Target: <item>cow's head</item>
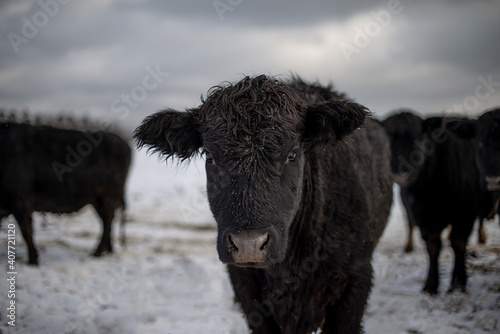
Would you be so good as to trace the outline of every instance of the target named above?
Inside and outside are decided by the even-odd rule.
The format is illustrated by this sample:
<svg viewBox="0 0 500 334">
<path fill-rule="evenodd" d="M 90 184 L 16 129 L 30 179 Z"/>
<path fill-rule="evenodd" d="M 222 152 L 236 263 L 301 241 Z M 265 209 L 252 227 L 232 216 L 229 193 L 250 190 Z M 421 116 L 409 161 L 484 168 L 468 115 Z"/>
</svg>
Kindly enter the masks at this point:
<svg viewBox="0 0 500 334">
<path fill-rule="evenodd" d="M 418 179 L 425 165 L 431 169 L 436 161 L 433 157 L 439 145 L 446 141 L 448 137 L 443 127 L 443 117 L 430 117 L 425 120 L 416 115 L 411 111 L 405 111 L 392 115 L 382 122 L 382 124 L 387 133 L 391 143 L 391 169 L 393 173 L 395 181 L 402 187 L 409 187 Z"/>
<path fill-rule="evenodd" d="M 264 267 L 284 260 L 288 245 L 288 232 L 301 204 L 306 160 L 308 155 L 332 144 L 361 126 L 367 113 L 364 107 L 344 99 L 336 99 L 316 105 L 308 105 L 290 85 L 264 76 L 248 77 L 237 83 L 214 87 L 210 90 L 207 98 L 198 108 L 182 112 L 166 110 L 147 117 L 134 133 L 139 147 L 146 146 L 168 157 L 176 156 L 184 160 L 192 156 L 202 148 L 206 157 L 207 191 L 210 207 L 218 226 L 217 248 L 221 261 L 242 266 Z"/>
<path fill-rule="evenodd" d="M 417 141 L 421 140 L 423 136 L 424 128 L 423 124 L 424 122 L 421 118 L 410 111 L 405 111 L 390 116 L 382 122 L 384 128 L 390 140 L 391 146 L 391 169 L 393 173 L 395 181 L 403 187 L 410 185 L 416 179 L 424 161 L 418 153 Z"/>
<path fill-rule="evenodd" d="M 446 123 L 446 129 L 459 137 L 466 139 L 474 139 L 476 146 L 476 157 L 480 174 L 486 184 L 487 189 L 491 191 L 500 191 L 500 107 L 483 113 L 477 120 L 462 120 L 450 121 Z"/>
</svg>

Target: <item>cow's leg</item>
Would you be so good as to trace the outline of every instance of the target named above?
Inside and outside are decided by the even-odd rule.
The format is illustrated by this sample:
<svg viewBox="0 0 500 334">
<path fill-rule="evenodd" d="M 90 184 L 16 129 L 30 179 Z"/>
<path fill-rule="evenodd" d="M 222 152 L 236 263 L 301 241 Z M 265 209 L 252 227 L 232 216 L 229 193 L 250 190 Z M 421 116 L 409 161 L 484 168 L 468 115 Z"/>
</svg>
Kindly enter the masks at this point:
<svg viewBox="0 0 500 334">
<path fill-rule="evenodd" d="M 103 226 L 102 233 L 102 237 L 101 241 L 93 255 L 97 257 L 101 256 L 103 253 L 107 252 L 112 253 L 111 234 L 111 227 L 115 209 L 112 207 L 100 204 L 93 205 L 96 210 L 102 221 Z"/>
<path fill-rule="evenodd" d="M 402 201 L 406 212 L 408 225 L 408 236 L 406 245 L 404 250 L 407 254 L 408 253 L 413 251 L 413 232 L 415 225 L 415 223 L 412 218 L 410 212 L 411 208 L 411 204 L 410 195 L 403 191 L 400 193 Z"/>
<path fill-rule="evenodd" d="M 478 235 L 478 243 L 481 244 L 485 244 L 486 242 L 486 234 L 484 228 L 483 221 L 484 223 L 484 218 L 480 218 L 479 220 Z"/>
<path fill-rule="evenodd" d="M 429 268 L 428 275 L 423 291 L 431 294 L 432 295 L 437 294 L 439 283 L 439 271 L 438 260 L 442 244 L 440 235 L 440 231 L 439 231 L 423 237 L 427 247 L 427 251 L 429 256 Z"/>
<path fill-rule="evenodd" d="M 7 215 L 4 215 L 0 214 L 0 230 L 1 228 L 3 219 L 7 217 Z"/>
<path fill-rule="evenodd" d="M 453 270 L 450 288 L 449 288 L 448 292 L 451 292 L 457 289 L 464 292 L 466 287 L 467 277 L 465 263 L 466 253 L 466 249 L 467 241 L 473 227 L 473 223 L 465 224 L 462 223 L 453 227 L 450 236 L 451 245 L 453 249 L 455 257 L 454 269 Z"/>
<path fill-rule="evenodd" d="M 240 304 L 247 319 L 247 323 L 254 334 L 277 334 L 281 333 L 281 329 L 273 318 L 271 308 L 274 307 L 272 301 L 263 301 L 262 294 L 262 287 L 255 269 L 249 268 L 241 268 L 230 265 L 227 265 L 228 271 L 235 295 L 235 299 Z"/>
<path fill-rule="evenodd" d="M 414 223 L 408 215 L 408 238 L 406 246 L 404 250 L 407 253 L 409 253 L 413 251 L 413 232 L 415 225 Z"/>
<path fill-rule="evenodd" d="M 357 334 L 362 333 L 362 320 L 368 298 L 372 285 L 372 265 L 369 263 L 362 266 L 358 267 L 358 275 L 352 276 L 352 280 L 347 284 L 341 297 L 334 304 L 327 307 L 326 312 L 325 321 L 322 328 L 322 333 L 328 334 L 337 333 Z"/>
<path fill-rule="evenodd" d="M 34 244 L 33 239 L 32 217 L 31 212 L 19 211 L 13 214 L 16 219 L 20 228 L 28 248 L 28 255 L 29 257 L 28 264 L 38 265 L 38 256 L 37 251 Z"/>
</svg>

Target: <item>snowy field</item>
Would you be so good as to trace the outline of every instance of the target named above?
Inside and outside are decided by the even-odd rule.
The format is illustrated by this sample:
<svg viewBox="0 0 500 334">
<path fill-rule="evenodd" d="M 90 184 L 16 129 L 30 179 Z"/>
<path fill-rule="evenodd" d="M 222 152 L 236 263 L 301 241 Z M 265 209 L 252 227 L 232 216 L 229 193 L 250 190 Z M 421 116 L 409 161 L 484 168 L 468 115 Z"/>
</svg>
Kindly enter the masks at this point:
<svg viewBox="0 0 500 334">
<path fill-rule="evenodd" d="M 233 294 L 224 266 L 218 261 L 215 244 L 216 227 L 206 202 L 204 168 L 201 159 L 187 166 L 159 163 L 156 157 L 149 157 L 143 152 L 136 152 L 128 184 L 127 248 L 122 248 L 118 242 L 118 223 L 113 224 L 115 254 L 97 258 L 90 257 L 101 236 L 101 224 L 92 208 L 86 207 L 76 214 L 60 216 L 35 214 L 35 242 L 39 251 L 40 267 L 26 266 L 27 253 L 23 238 L 18 234 L 16 248 L 16 328 L 10 327 L 6 316 L 9 286 L 7 280 L 7 225 L 15 222 L 11 217 L 3 221 L 0 236 L 1 273 L 0 278 L 0 333 L 107 333 L 112 334 L 249 333 L 246 324 L 237 306 L 233 305 Z M 427 271 L 427 254 L 417 232 L 415 240 L 415 250 L 411 255 L 402 252 L 406 236 L 406 224 L 397 195 L 389 223 L 374 255 L 375 283 L 364 318 L 365 330 L 368 334 L 438 333 L 443 334 L 500 333 L 500 229 L 498 220 L 486 224 L 488 240 L 486 245 L 478 245 L 476 230 L 470 238 L 468 264 L 468 293 L 446 294 L 451 274 L 453 255 L 445 236 L 441 262 L 441 287 L 437 298 L 420 293 Z"/>
</svg>

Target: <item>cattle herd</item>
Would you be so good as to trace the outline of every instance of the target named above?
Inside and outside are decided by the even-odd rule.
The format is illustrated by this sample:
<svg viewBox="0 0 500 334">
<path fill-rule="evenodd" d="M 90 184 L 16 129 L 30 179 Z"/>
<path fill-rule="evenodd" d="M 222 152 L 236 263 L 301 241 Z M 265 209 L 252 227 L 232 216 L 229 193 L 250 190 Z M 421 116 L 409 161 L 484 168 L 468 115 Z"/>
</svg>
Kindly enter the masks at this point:
<svg viewBox="0 0 500 334">
<path fill-rule="evenodd" d="M 397 182 L 408 219 L 410 233 L 405 251 L 412 251 L 412 226 L 418 226 L 429 256 L 429 269 L 422 291 L 435 296 L 439 288 L 438 260 L 442 244 L 442 232 L 450 225 L 449 240 L 455 256 L 449 291 L 467 291 L 466 248 L 476 218 L 480 223 L 480 242 L 486 241 L 481 222 L 498 215 L 500 198 L 500 108 L 486 111 L 476 119 L 444 114 L 425 118 L 410 110 L 398 110 L 383 120 L 376 120 L 368 109 L 328 86 L 305 82 L 296 75 L 286 81 L 262 75 L 212 87 L 200 106 L 184 111 L 167 109 L 148 116 L 134 132 L 133 137 L 138 148 L 144 147 L 167 158 L 189 159 L 198 154 L 205 155 L 208 201 L 217 225 L 217 251 L 220 260 L 226 264 L 235 297 L 246 317 L 249 328 L 255 333 L 311 333 L 321 328 L 322 333 L 361 333 L 363 316 L 372 285 L 372 254 L 385 227 L 393 199 L 393 184 Z M 18 223 L 28 248 L 28 264 L 38 264 L 38 255 L 34 245 L 31 215 L 34 211 L 58 213 L 74 212 L 88 204 L 94 206 L 103 223 L 102 239 L 93 255 L 112 252 L 110 232 L 115 211 L 121 207 L 122 226 L 125 218 L 125 186 L 132 151 L 126 139 L 109 132 L 59 128 L 55 126 L 35 125 L 0 118 L 0 219 L 12 214 Z"/>
</svg>

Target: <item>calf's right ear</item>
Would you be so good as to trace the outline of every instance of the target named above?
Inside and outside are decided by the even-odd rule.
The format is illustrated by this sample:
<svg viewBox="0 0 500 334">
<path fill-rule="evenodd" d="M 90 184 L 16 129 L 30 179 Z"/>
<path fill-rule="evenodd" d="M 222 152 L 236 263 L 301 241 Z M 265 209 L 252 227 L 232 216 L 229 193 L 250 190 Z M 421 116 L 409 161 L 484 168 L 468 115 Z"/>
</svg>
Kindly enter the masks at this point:
<svg viewBox="0 0 500 334">
<path fill-rule="evenodd" d="M 330 101 L 323 104 L 312 105 L 308 108 L 305 120 L 305 130 L 303 136 L 303 140 L 307 147 L 323 147 L 332 145 L 336 141 L 341 140 L 348 135 L 363 125 L 366 117 L 371 114 L 368 109 L 361 105 L 347 100 L 338 100 L 336 101 Z"/>
<path fill-rule="evenodd" d="M 145 146 L 154 153 L 162 153 L 167 159 L 174 156 L 179 157 L 182 161 L 191 157 L 196 153 L 202 145 L 202 142 L 193 110 L 189 110 L 185 112 L 180 112 L 172 109 L 169 109 L 153 114 L 145 118 L 140 126 L 134 132 L 133 136 L 139 149 Z"/>
</svg>

